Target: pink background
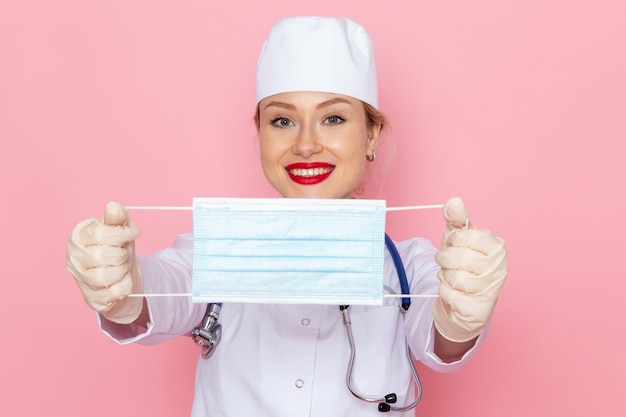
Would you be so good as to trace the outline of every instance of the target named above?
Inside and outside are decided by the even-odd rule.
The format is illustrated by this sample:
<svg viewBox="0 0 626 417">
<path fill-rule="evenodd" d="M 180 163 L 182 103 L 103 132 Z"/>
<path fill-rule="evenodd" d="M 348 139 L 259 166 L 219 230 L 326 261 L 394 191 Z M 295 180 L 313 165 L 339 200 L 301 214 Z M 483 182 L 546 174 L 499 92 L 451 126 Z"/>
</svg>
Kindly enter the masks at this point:
<svg viewBox="0 0 626 417">
<path fill-rule="evenodd" d="M 620 0 L 341 1 L 128 1 L 32 0 L 0 4 L 0 162 L 3 276 L 0 282 L 0 415 L 185 416 L 190 410 L 197 349 L 187 337 L 155 347 L 117 346 L 101 334 L 64 265 L 65 242 L 73 226 L 85 217 L 100 217 L 105 203 L 112 198 L 129 205 L 189 205 L 193 196 L 275 196 L 260 172 L 252 118 L 255 62 L 264 36 L 277 18 L 299 14 L 346 15 L 365 25 L 375 40 L 379 63 L 381 106 L 393 123 L 396 152 L 382 181 L 370 181 L 367 196 L 386 199 L 388 206 L 439 203 L 456 194 L 465 198 L 476 225 L 490 228 L 506 240 L 510 254 L 510 274 L 499 303 L 488 342 L 469 366 L 452 375 L 435 374 L 420 367 L 426 391 L 418 416 L 625 416 L 623 393 L 626 381 L 624 309 L 626 285 L 624 270 L 626 118 L 626 3 Z M 149 254 L 191 227 L 190 213 L 135 213 L 134 222 L 144 230 L 137 249 Z M 420 234 L 438 243 L 443 224 L 439 212 L 389 214 L 389 232 L 397 239 Z"/>
</svg>

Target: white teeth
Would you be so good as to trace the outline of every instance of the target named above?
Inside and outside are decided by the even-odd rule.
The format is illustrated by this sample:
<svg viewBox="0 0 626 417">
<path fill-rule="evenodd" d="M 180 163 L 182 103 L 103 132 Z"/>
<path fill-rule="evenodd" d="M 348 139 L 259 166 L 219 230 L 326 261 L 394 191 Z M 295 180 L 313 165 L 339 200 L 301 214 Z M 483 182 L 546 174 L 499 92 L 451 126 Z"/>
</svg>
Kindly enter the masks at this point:
<svg viewBox="0 0 626 417">
<path fill-rule="evenodd" d="M 303 177 L 311 177 L 321 175 L 323 175 L 329 172 L 333 169 L 332 167 L 328 167 L 326 168 L 322 168 L 300 169 L 293 169 L 288 171 L 291 175 Z"/>
</svg>

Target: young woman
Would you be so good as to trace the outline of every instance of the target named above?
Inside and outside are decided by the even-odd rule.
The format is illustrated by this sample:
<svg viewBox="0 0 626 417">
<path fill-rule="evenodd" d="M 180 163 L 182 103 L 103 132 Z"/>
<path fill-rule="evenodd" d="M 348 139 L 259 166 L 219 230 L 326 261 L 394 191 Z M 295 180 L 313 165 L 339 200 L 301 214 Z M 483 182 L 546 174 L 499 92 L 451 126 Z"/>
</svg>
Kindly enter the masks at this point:
<svg viewBox="0 0 626 417">
<path fill-rule="evenodd" d="M 482 341 L 506 273 L 506 252 L 502 240 L 467 223 L 468 215 L 461 200 L 453 197 L 444 207 L 446 227 L 442 249 L 438 252 L 428 240 L 417 238 L 397 243 L 384 254 L 384 286 L 386 293 L 402 293 L 392 253 L 396 251 L 402 260 L 412 294 L 439 294 L 439 298 L 422 299 L 404 310 L 395 299 L 386 299 L 384 306 L 353 306 L 346 309 L 328 305 L 298 305 L 225 303 L 219 312 L 222 339 L 209 358 L 199 358 L 192 416 L 375 416 L 381 411 L 390 411 L 397 415 L 414 415 L 416 379 L 411 361 L 415 359 L 438 371 L 454 371 L 467 362 Z M 285 198 L 350 199 L 362 181 L 368 164 L 374 161 L 380 134 L 388 121 L 378 109 L 376 71 L 372 43 L 365 29 L 348 19 L 295 16 L 275 23 L 263 47 L 257 70 L 257 104 L 256 115 L 262 167 L 268 182 Z M 134 254 L 134 241 L 139 235 L 122 204 L 108 203 L 102 223 L 91 218 L 78 224 L 69 238 L 66 261 L 89 306 L 96 310 L 102 331 L 120 343 L 154 344 L 182 335 L 189 335 L 204 317 L 208 307 L 180 297 L 136 298 L 128 294 L 190 292 L 193 254 L 193 235 L 184 233 L 171 246 L 151 256 Z"/>
</svg>

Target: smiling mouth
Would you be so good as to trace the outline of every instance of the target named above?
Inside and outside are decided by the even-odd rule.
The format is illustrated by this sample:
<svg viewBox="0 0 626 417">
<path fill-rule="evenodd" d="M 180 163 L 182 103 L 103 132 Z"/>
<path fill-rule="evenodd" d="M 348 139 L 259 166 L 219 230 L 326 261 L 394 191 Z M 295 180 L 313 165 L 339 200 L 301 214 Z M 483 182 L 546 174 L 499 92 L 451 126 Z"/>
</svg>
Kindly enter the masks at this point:
<svg viewBox="0 0 626 417">
<path fill-rule="evenodd" d="M 335 166 L 331 164 L 320 162 L 315 162 L 311 163 L 294 163 L 284 167 L 291 180 L 300 185 L 314 185 L 325 181 L 331 174 L 335 168 Z"/>
<path fill-rule="evenodd" d="M 335 167 L 325 167 L 323 168 L 314 168 L 304 169 L 300 168 L 296 169 L 287 169 L 288 173 L 292 176 L 299 177 L 303 177 L 307 178 L 312 177 L 323 175 L 330 173 Z"/>
</svg>

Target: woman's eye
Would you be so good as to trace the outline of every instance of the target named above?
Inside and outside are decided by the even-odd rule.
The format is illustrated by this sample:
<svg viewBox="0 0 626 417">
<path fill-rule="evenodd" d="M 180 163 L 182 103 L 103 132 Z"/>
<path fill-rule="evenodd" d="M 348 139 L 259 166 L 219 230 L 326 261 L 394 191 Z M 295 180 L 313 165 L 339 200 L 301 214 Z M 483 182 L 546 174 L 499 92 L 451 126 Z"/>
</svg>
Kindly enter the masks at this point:
<svg viewBox="0 0 626 417">
<path fill-rule="evenodd" d="M 342 118 L 338 116 L 330 116 L 325 119 L 325 123 L 330 124 L 339 124 L 344 122 L 345 120 Z"/>
<path fill-rule="evenodd" d="M 272 119 L 272 124 L 278 127 L 288 127 L 292 125 L 292 123 L 289 119 L 281 117 L 280 117 L 273 120 Z"/>
</svg>

